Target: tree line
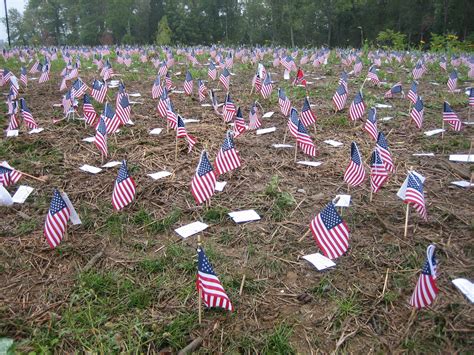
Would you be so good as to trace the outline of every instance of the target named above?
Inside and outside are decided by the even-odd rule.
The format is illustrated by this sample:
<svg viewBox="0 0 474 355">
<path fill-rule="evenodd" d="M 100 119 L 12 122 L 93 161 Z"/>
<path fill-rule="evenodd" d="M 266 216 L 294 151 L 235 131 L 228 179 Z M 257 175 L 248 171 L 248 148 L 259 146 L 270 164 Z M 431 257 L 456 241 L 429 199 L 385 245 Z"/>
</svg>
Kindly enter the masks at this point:
<svg viewBox="0 0 474 355">
<path fill-rule="evenodd" d="M 9 10 L 9 20 L 13 45 L 85 45 L 116 44 L 207 45 L 212 44 L 243 45 L 272 45 L 308 47 L 313 46 L 346 47 L 360 47 L 366 44 L 381 44 L 396 45 L 402 49 L 408 46 L 424 47 L 436 35 L 474 42 L 474 1 L 464 0 L 187 0 L 29 0 L 23 13 L 13 9 Z"/>
</svg>

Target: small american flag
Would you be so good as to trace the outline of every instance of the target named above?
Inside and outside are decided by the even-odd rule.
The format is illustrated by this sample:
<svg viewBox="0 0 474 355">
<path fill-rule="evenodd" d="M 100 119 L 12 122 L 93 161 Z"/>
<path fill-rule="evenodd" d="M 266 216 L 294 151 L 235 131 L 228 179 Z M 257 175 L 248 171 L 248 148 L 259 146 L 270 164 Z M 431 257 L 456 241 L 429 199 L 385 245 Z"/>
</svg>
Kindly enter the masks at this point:
<svg viewBox="0 0 474 355">
<path fill-rule="evenodd" d="M 404 95 L 402 88 L 402 85 L 400 81 L 392 86 L 392 88 L 385 93 L 384 98 L 392 98 L 397 94 L 402 94 L 402 98 Z"/>
<path fill-rule="evenodd" d="M 192 193 L 197 203 L 200 204 L 205 201 L 210 199 L 213 195 L 215 190 L 216 181 L 216 177 L 211 164 L 208 158 L 206 151 L 202 151 L 199 162 L 194 176 L 191 183 L 191 187 Z"/>
<path fill-rule="evenodd" d="M 218 176 L 230 171 L 236 169 L 241 166 L 241 161 L 238 153 L 235 147 L 234 140 L 233 142 L 232 132 L 227 132 L 226 137 L 217 155 L 215 162 L 215 167 L 216 175 Z"/>
<path fill-rule="evenodd" d="M 362 69 L 363 65 L 361 60 L 358 56 L 357 58 L 354 65 L 353 69 L 354 75 L 359 75 Z"/>
<path fill-rule="evenodd" d="M 256 88 L 255 89 L 255 92 L 258 93 L 261 91 L 262 85 L 262 81 L 259 74 L 258 69 L 257 71 L 253 78 L 252 83 L 252 87 Z"/>
<path fill-rule="evenodd" d="M 370 179 L 371 187 L 372 192 L 375 193 L 381 188 L 388 178 L 388 173 L 382 160 L 377 149 L 375 149 L 372 154 L 371 161 Z"/>
<path fill-rule="evenodd" d="M 168 91 L 171 91 L 173 89 L 173 85 L 170 72 L 167 72 L 165 76 L 165 86 Z"/>
<path fill-rule="evenodd" d="M 91 126 L 95 125 L 97 114 L 92 104 L 90 96 L 88 94 L 84 94 L 83 101 L 83 111 L 86 122 L 88 124 Z"/>
<path fill-rule="evenodd" d="M 421 62 L 418 62 L 415 66 L 412 72 L 413 77 L 415 80 L 419 80 L 422 76 L 424 73 L 424 68 Z"/>
<path fill-rule="evenodd" d="M 107 134 L 112 134 L 116 132 L 119 128 L 121 125 L 121 121 L 117 116 L 112 106 L 112 105 L 107 102 L 106 102 L 102 116 L 105 122 L 107 130 Z"/>
<path fill-rule="evenodd" d="M 192 151 L 193 148 L 196 143 L 196 139 L 192 136 L 188 134 L 186 130 L 184 121 L 180 115 L 178 115 L 177 118 L 177 138 L 185 138 L 188 143 L 188 153 Z"/>
<path fill-rule="evenodd" d="M 408 182 L 405 194 L 404 202 L 408 204 L 412 204 L 415 209 L 420 215 L 423 219 L 427 220 L 427 214 L 423 190 L 423 183 L 419 177 L 414 174 L 411 171 L 408 175 Z"/>
<path fill-rule="evenodd" d="M 361 185 L 364 182 L 366 174 L 362 158 L 359 151 L 357 144 L 354 142 L 352 142 L 351 147 L 351 159 L 349 164 L 344 174 L 344 180 L 348 185 L 353 187 Z"/>
<path fill-rule="evenodd" d="M 303 106 L 301 112 L 301 120 L 305 127 L 307 127 L 312 124 L 314 124 L 317 118 L 315 114 L 312 110 L 310 105 L 309 98 L 306 96 L 304 100 Z"/>
<path fill-rule="evenodd" d="M 296 65 L 293 59 L 290 55 L 289 55 L 282 59 L 281 58 L 281 63 L 284 68 L 289 72 L 295 69 L 296 69 Z"/>
<path fill-rule="evenodd" d="M 447 63 L 446 58 L 442 57 L 440 60 L 439 65 L 445 72 L 447 69 Z"/>
<path fill-rule="evenodd" d="M 310 228 L 314 238 L 326 257 L 333 259 L 340 257 L 347 251 L 349 244 L 349 229 L 338 213 L 333 203 L 331 202 L 311 221 Z"/>
<path fill-rule="evenodd" d="M 203 81 L 199 79 L 198 82 L 198 86 L 199 102 L 203 102 L 205 100 L 207 92 L 207 89 Z"/>
<path fill-rule="evenodd" d="M 86 92 L 88 88 L 83 81 L 79 78 L 77 78 L 74 82 L 71 89 L 72 96 L 75 98 L 79 98 L 83 96 Z"/>
<path fill-rule="evenodd" d="M 136 191 L 136 186 L 135 182 L 131 176 L 130 176 L 127 168 L 127 164 L 124 159 L 119 170 L 117 178 L 115 182 L 114 188 L 112 196 L 112 204 L 115 210 L 121 210 L 132 202 L 134 198 Z"/>
<path fill-rule="evenodd" d="M 348 84 L 348 75 L 344 70 L 339 77 L 338 85 L 343 85 L 347 92 Z"/>
<path fill-rule="evenodd" d="M 151 95 L 152 93 L 152 98 L 155 99 L 159 98 L 161 96 L 163 88 L 162 89 L 161 82 L 159 74 L 154 81 L 152 88 Z"/>
<path fill-rule="evenodd" d="M 379 131 L 377 139 L 376 148 L 378 151 L 381 157 L 385 167 L 387 171 L 392 172 L 392 174 L 395 170 L 395 167 L 392 158 L 391 153 L 390 153 L 387 141 L 383 132 Z"/>
<path fill-rule="evenodd" d="M 223 116 L 224 120 L 226 123 L 231 122 L 233 118 L 236 113 L 236 107 L 230 96 L 230 94 L 227 94 L 226 97 L 223 109 Z"/>
<path fill-rule="evenodd" d="M 472 86 L 469 90 L 469 106 L 474 106 L 474 89 Z"/>
<path fill-rule="evenodd" d="M 269 72 L 264 80 L 260 93 L 261 92 L 262 97 L 265 99 L 269 98 L 272 92 L 273 87 L 270 75 L 270 73 Z"/>
<path fill-rule="evenodd" d="M 186 95 L 192 95 L 193 89 L 193 79 L 191 74 L 188 69 L 185 76 L 184 86 L 184 90 Z"/>
<path fill-rule="evenodd" d="M 380 82 L 379 78 L 378 77 L 377 71 L 377 67 L 374 65 L 370 67 L 368 72 L 367 79 L 368 79 L 374 83 L 374 84 L 378 85 Z"/>
<path fill-rule="evenodd" d="M 166 88 L 163 88 L 157 108 L 158 112 L 161 116 L 161 117 L 166 118 L 167 116 L 167 112 L 170 101 L 169 96 L 168 98 L 168 93 Z"/>
<path fill-rule="evenodd" d="M 58 190 L 55 189 L 48 212 L 45 223 L 43 233 L 47 241 L 51 248 L 57 247 L 63 238 L 67 228 L 67 223 L 70 217 L 71 213 L 64 200 Z"/>
<path fill-rule="evenodd" d="M 121 121 L 122 124 L 127 124 L 130 120 L 131 111 L 131 107 L 129 103 L 128 94 L 122 94 L 124 95 L 120 95 L 116 109 L 116 114 L 117 118 Z"/>
<path fill-rule="evenodd" d="M 350 106 L 349 111 L 349 116 L 351 120 L 351 121 L 355 121 L 363 116 L 366 108 L 365 104 L 363 100 L 362 92 L 359 91 L 356 95 L 353 101 Z"/>
<path fill-rule="evenodd" d="M 449 104 L 445 101 L 443 107 L 443 121 L 448 123 L 454 131 L 460 131 L 463 127 L 462 123 L 455 112 L 452 109 Z"/>
<path fill-rule="evenodd" d="M 368 118 L 364 125 L 364 130 L 369 133 L 370 137 L 371 136 L 376 142 L 378 133 L 377 124 L 377 111 L 375 107 L 373 107 L 369 110 L 368 117 Z"/>
<path fill-rule="evenodd" d="M 250 108 L 249 115 L 249 130 L 254 130 L 258 129 L 261 125 L 261 122 L 258 115 L 258 112 L 255 101 L 251 106 Z"/>
<path fill-rule="evenodd" d="M 241 111 L 240 106 L 237 110 L 237 111 L 234 122 L 234 137 L 236 138 L 245 132 L 247 128 L 245 124 L 245 119 L 244 121 L 243 115 Z"/>
<path fill-rule="evenodd" d="M 454 69 L 450 74 L 448 80 L 447 85 L 450 92 L 451 92 L 455 91 L 457 87 L 458 75 L 456 70 Z"/>
<path fill-rule="evenodd" d="M 208 76 L 210 79 L 211 80 L 216 80 L 217 74 L 217 70 L 215 65 L 214 62 L 211 61 L 208 68 Z"/>
<path fill-rule="evenodd" d="M 4 162 L 0 164 L 0 185 L 5 186 L 9 186 L 15 184 L 19 181 L 22 176 L 22 174 L 18 171 L 9 166 Z"/>
<path fill-rule="evenodd" d="M 417 100 L 410 113 L 410 117 L 412 118 L 419 130 L 422 126 L 424 114 L 424 105 L 421 96 L 417 96 Z"/>
<path fill-rule="evenodd" d="M 278 98 L 279 106 L 281 111 L 284 116 L 289 116 L 291 108 L 291 103 L 287 96 L 282 88 L 279 88 L 278 91 Z"/>
<path fill-rule="evenodd" d="M 18 129 L 19 125 L 18 119 L 15 113 L 14 112 L 10 114 L 9 113 L 10 117 L 9 124 L 7 130 L 7 131 L 14 130 Z M 16 103 L 14 103 L 12 104 L 16 106 Z"/>
<path fill-rule="evenodd" d="M 38 126 L 33 117 L 31 113 L 31 112 L 27 106 L 25 99 L 21 98 L 20 101 L 20 111 L 23 119 L 28 129 L 34 129 L 38 128 Z"/>
<path fill-rule="evenodd" d="M 99 150 L 103 156 L 107 157 L 108 152 L 107 143 L 107 129 L 105 121 L 103 117 L 101 115 L 96 131 L 95 139 L 94 141 L 96 146 Z"/>
<path fill-rule="evenodd" d="M 413 81 L 411 85 L 411 87 L 407 95 L 408 99 L 415 105 L 418 99 L 417 88 L 418 90 L 418 82 L 414 81 Z"/>
<path fill-rule="evenodd" d="M 166 118 L 169 126 L 173 129 L 176 129 L 178 124 L 178 116 L 175 111 L 174 108 L 174 107 L 171 101 L 168 101 L 168 105 L 166 114 Z"/>
<path fill-rule="evenodd" d="M 347 92 L 346 88 L 344 84 L 340 84 L 337 89 L 332 99 L 333 102 L 337 111 L 343 110 L 347 100 Z"/>
<path fill-rule="evenodd" d="M 69 112 L 74 111 L 74 99 L 70 89 L 68 90 L 62 99 L 63 113 L 67 116 Z"/>
<path fill-rule="evenodd" d="M 219 78 L 220 83 L 221 83 L 227 92 L 229 91 L 230 79 L 230 73 L 226 66 L 222 72 Z"/>
<path fill-rule="evenodd" d="M 159 68 L 159 75 L 162 76 L 166 75 L 166 74 L 168 70 L 168 68 L 165 61 L 162 61 Z"/>
<path fill-rule="evenodd" d="M 4 69 L 3 71 L 2 82 L 2 86 L 8 83 L 13 75 L 12 72 L 7 69 Z"/>
<path fill-rule="evenodd" d="M 38 83 L 43 83 L 49 81 L 49 64 L 45 64 L 45 65 L 42 70 L 42 72 L 38 81 Z"/>
<path fill-rule="evenodd" d="M 202 299 L 206 307 L 217 307 L 226 309 L 233 312 L 233 307 L 223 287 L 215 273 L 209 261 L 202 248 L 197 248 L 198 256 L 198 269 L 196 285 Z"/>
<path fill-rule="evenodd" d="M 28 85 L 28 81 L 26 68 L 22 67 L 21 66 L 20 77 L 20 81 L 23 85 L 27 86 Z"/>
<path fill-rule="evenodd" d="M 91 94 L 91 95 L 97 102 L 102 103 L 103 103 L 107 94 L 107 87 L 104 83 L 100 81 L 95 79 L 92 85 Z"/>
<path fill-rule="evenodd" d="M 418 309 L 426 307 L 432 304 L 437 295 L 439 291 L 437 287 L 436 281 L 437 275 L 437 261 L 435 257 L 435 245 L 429 245 L 427 249 L 426 256 L 426 260 L 413 293 L 410 300 L 410 305 Z"/>
</svg>

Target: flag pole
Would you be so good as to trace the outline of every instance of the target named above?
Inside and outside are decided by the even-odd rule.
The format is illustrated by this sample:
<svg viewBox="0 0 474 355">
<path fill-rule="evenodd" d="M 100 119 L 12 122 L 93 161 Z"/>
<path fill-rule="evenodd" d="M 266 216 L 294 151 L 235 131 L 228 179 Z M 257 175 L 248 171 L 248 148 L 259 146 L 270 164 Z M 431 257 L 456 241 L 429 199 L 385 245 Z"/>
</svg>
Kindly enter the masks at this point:
<svg viewBox="0 0 474 355">
<path fill-rule="evenodd" d="M 201 288 L 199 288 L 198 293 L 198 314 L 199 324 L 203 323 L 202 322 L 202 293 Z M 198 250 L 200 248 L 202 244 L 201 241 L 201 236 L 202 235 L 198 234 L 197 239 Z"/>
<path fill-rule="evenodd" d="M 32 179 L 42 182 L 46 182 L 46 180 L 44 179 L 39 178 L 26 173 L 20 171 L 16 169 L 14 169 L 14 170 L 23 175 Z"/>
<path fill-rule="evenodd" d="M 297 160 L 297 153 L 298 145 L 296 140 L 295 145 L 294 160 L 295 163 Z"/>
<path fill-rule="evenodd" d="M 178 139 L 177 134 L 178 134 L 176 130 L 175 147 L 175 163 L 177 162 L 178 152 Z"/>
<path fill-rule="evenodd" d="M 373 191 L 371 187 L 370 196 L 369 202 L 372 202 L 373 196 Z"/>
<path fill-rule="evenodd" d="M 407 202 L 406 207 L 406 213 L 405 220 L 404 233 L 404 237 L 407 237 L 408 229 L 409 212 L 409 205 Z"/>
</svg>

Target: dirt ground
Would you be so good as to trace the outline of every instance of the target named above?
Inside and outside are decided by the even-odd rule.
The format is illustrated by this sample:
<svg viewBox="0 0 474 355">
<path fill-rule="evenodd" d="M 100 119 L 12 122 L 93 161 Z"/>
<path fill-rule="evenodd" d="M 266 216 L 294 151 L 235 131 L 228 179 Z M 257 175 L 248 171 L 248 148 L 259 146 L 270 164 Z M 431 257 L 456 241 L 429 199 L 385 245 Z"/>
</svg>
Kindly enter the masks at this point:
<svg viewBox="0 0 474 355">
<path fill-rule="evenodd" d="M 310 99 L 318 118 L 315 129 L 309 129 L 319 152 L 314 160 L 298 151 L 298 160 L 322 161 L 318 168 L 294 164 L 294 149 L 274 149 L 271 144 L 284 142 L 286 118 L 279 112 L 276 89 L 281 84 L 295 107 L 300 111 L 305 91 L 283 80 L 283 68 L 272 68 L 269 56 L 264 62 L 276 82 L 270 101 L 249 93 L 255 67 L 236 63 L 231 80 L 231 96 L 242 109 L 247 122 L 251 101 L 258 98 L 265 111 L 276 111 L 271 118 L 262 119 L 262 128 L 276 126 L 276 132 L 257 136 L 254 132 L 247 132 L 235 140 L 243 163 L 241 168 L 218 179 L 227 182 L 223 192 L 215 193 L 210 207 L 196 206 L 189 185 L 204 146 L 214 160 L 228 128 L 211 108 L 199 105 L 195 81 L 193 98 L 170 94 L 178 114 L 201 121 L 187 124 L 187 131 L 199 140 L 189 155 L 185 141 L 179 142 L 179 161 L 175 161 L 175 133 L 166 131 L 166 122 L 156 114 L 157 101 L 150 94 L 156 72 L 151 63 L 141 64 L 136 60 L 130 69 L 113 62 L 129 93 L 141 93 L 131 112 L 135 125 L 124 127 L 114 138 L 109 137 L 109 161 L 126 159 L 137 185 L 136 201 L 119 213 L 112 210 L 111 198 L 117 168 L 108 168 L 95 176 L 78 170 L 82 164 L 101 166 L 100 156 L 93 143 L 81 141 L 95 132 L 78 120 L 55 122 L 63 113 L 52 105 L 60 102 L 59 81 L 62 59 L 54 63 L 51 81 L 42 85 L 32 80 L 23 95 L 43 132 L 29 136 L 22 125 L 20 137 L 0 141 L 0 159 L 29 174 L 48 177 L 46 184 L 25 178 L 19 182 L 36 188 L 24 204 L 0 208 L 0 335 L 15 339 L 16 352 L 123 352 L 146 353 L 178 351 L 200 335 L 203 339 L 200 353 L 292 353 L 469 352 L 473 350 L 474 309 L 450 281 L 457 277 L 473 278 L 473 192 L 450 185 L 451 181 L 471 178 L 468 164 L 448 162 L 449 153 L 468 153 L 473 135 L 472 125 L 459 133 L 448 130 L 444 136 L 425 137 L 422 132 L 442 126 L 442 100 L 447 99 L 463 121 L 468 119 L 467 97 L 464 93 L 448 94 L 446 86 L 447 74 L 432 65 L 420 81 L 419 92 L 425 101 L 425 120 L 421 131 L 408 121 L 409 102 L 402 99 L 383 100 L 383 95 L 393 83 L 401 80 L 406 93 L 411 83 L 411 65 L 383 65 L 379 73 L 386 86 L 364 85 L 366 104 L 387 103 L 394 107 L 378 110 L 378 127 L 387 137 L 397 170 L 369 203 L 370 184 L 368 178 L 361 188 L 350 189 L 353 205 L 342 213 L 351 231 L 349 253 L 336 260 L 337 267 L 320 272 L 300 257 L 320 251 L 308 230 L 311 219 L 337 194 L 348 192 L 342 176 L 349 161 L 351 141 L 357 142 L 366 163 L 375 145 L 359 121 L 354 125 L 348 121 L 348 107 L 365 76 L 350 77 L 347 109 L 335 115 L 330 102 L 343 66 L 332 57 L 329 65 L 319 68 L 304 66 Z M 203 311 L 203 324 L 198 325 L 196 278 L 196 236 L 182 240 L 173 229 L 199 219 L 211 225 L 202 235 L 204 248 L 235 307 L 235 313 L 212 309 Z M 83 221 L 82 225 L 68 227 L 67 236 L 55 250 L 50 249 L 41 233 L 54 187 L 66 191 Z M 414 312 L 408 304 L 430 243 L 437 245 L 439 295 L 431 308 Z M 410 166 L 424 176 L 428 218 L 425 223 L 414 211 L 409 218 L 409 237 L 403 238 L 405 212 L 403 202 L 395 196 Z M 227 216 L 227 212 L 254 208 L 262 217 L 260 221 L 237 225 Z M 91 61 L 84 61 L 79 77 L 89 84 L 99 74 Z M 187 65 L 176 65 L 172 82 L 181 89 Z M 146 175 L 163 169 L 173 172 L 173 176 L 155 181 Z M 464 67 L 461 71 L 459 87 L 470 87 Z M 206 67 L 193 69 L 193 75 L 207 80 Z M 345 145 L 336 149 L 322 142 L 330 138 Z M 165 128 L 159 136 L 148 135 L 154 127 Z M 412 156 L 422 152 L 435 152 L 435 157 Z M 108 89 L 114 103 L 117 89 Z M 245 280 L 242 295 L 238 294 L 244 274 Z M 206 84 L 212 88 L 220 87 L 217 81 Z M 295 144 L 292 136 L 286 136 L 286 143 Z M 217 92 L 220 102 L 224 100 L 223 90 Z M 9 70 L 19 72 L 11 60 Z M 4 115 L 0 122 L 6 129 L 7 121 Z M 98 113 L 103 108 L 95 102 Z"/>
</svg>

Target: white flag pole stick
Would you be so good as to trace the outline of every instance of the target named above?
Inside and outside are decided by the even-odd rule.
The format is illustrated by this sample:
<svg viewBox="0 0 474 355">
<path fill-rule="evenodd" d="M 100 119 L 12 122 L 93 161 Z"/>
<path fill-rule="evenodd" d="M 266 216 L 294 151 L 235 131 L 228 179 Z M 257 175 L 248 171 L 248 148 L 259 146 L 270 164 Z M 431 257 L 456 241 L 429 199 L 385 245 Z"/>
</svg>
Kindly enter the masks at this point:
<svg viewBox="0 0 474 355">
<path fill-rule="evenodd" d="M 198 314 L 199 324 L 203 323 L 202 322 L 202 293 L 201 288 L 199 288 L 198 301 Z M 200 248 L 202 244 L 201 241 L 201 236 L 202 235 L 198 234 L 197 239 L 198 249 Z"/>
</svg>

